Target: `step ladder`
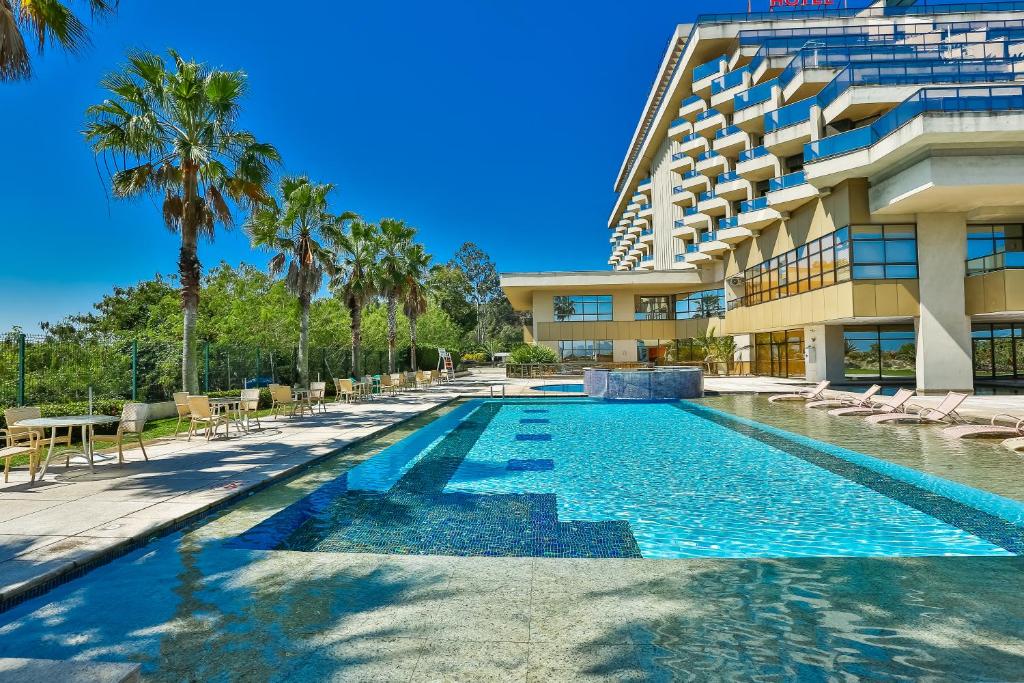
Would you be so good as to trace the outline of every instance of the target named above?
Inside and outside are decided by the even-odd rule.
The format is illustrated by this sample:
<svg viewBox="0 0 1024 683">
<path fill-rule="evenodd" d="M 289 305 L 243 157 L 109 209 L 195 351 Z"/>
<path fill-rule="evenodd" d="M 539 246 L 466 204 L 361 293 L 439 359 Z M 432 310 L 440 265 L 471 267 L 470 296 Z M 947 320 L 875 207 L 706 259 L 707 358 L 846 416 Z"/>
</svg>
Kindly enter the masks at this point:
<svg viewBox="0 0 1024 683">
<path fill-rule="evenodd" d="M 446 349 L 438 348 L 438 356 L 439 354 L 438 368 L 439 374 L 442 382 L 454 382 L 455 378 L 454 366 L 451 355 Z"/>
</svg>

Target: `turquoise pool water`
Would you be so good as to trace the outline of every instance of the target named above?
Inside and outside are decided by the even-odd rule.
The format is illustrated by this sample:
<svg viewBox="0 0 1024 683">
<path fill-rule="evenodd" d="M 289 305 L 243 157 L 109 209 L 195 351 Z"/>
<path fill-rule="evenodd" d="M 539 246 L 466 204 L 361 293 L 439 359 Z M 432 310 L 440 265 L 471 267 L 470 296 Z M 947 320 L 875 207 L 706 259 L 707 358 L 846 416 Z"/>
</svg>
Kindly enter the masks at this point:
<svg viewBox="0 0 1024 683">
<path fill-rule="evenodd" d="M 565 384 L 541 385 L 531 387 L 535 390 L 538 391 L 558 393 L 582 393 L 584 390 L 584 385 L 581 383 L 569 383 Z"/>
<path fill-rule="evenodd" d="M 568 399 L 471 401 L 321 488 L 318 492 L 246 533 L 240 541 L 244 547 L 315 551 L 471 555 L 679 558 L 892 557 L 959 555 L 1013 555 L 1024 550 L 1023 504 L 689 402 L 636 403 Z"/>
</svg>

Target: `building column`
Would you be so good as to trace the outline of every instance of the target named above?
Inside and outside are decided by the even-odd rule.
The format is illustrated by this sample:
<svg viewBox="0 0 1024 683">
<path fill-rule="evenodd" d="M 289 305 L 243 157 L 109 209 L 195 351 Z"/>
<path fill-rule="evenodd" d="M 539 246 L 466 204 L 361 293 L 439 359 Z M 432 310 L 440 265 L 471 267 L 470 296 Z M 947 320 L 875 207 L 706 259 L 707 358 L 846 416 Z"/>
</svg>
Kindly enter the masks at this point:
<svg viewBox="0 0 1024 683">
<path fill-rule="evenodd" d="M 920 317 L 915 319 L 917 392 L 923 394 L 941 394 L 951 390 L 973 392 L 973 375 L 970 320 L 965 311 L 966 218 L 964 214 L 917 214 L 917 232 L 920 303 Z"/>
<path fill-rule="evenodd" d="M 845 341 L 842 325 L 815 325 L 804 327 L 805 367 L 805 379 L 810 382 L 816 382 L 827 380 L 833 383 L 842 383 L 845 378 Z"/>
</svg>

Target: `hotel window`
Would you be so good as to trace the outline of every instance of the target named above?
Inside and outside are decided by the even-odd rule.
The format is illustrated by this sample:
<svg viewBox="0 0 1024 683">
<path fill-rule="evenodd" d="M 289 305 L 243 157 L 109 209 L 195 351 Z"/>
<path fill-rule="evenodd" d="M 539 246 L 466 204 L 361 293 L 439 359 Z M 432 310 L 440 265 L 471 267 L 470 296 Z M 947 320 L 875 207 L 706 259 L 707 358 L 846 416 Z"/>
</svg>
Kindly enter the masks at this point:
<svg viewBox="0 0 1024 683">
<path fill-rule="evenodd" d="M 648 320 L 666 320 L 671 319 L 671 296 L 636 296 L 635 320 L 641 321 Z"/>
<path fill-rule="evenodd" d="M 557 322 L 608 321 L 612 321 L 612 295 L 570 295 L 568 296 L 555 296 L 553 300 L 554 317 Z"/>
<path fill-rule="evenodd" d="M 804 329 L 799 329 L 777 331 L 766 333 L 758 333 L 754 335 L 754 374 L 781 377 L 800 377 L 805 375 L 804 346 Z"/>
<path fill-rule="evenodd" d="M 1012 268 L 1024 268 L 1024 224 L 976 225 L 967 225 L 967 274 L 970 275 Z"/>
<path fill-rule="evenodd" d="M 873 326 L 869 327 L 844 327 L 845 355 L 845 376 L 850 379 L 907 378 L 915 377 L 916 371 L 916 340 L 913 326 Z"/>
<path fill-rule="evenodd" d="M 725 294 L 724 289 L 715 289 L 696 292 L 684 295 L 677 295 L 675 303 L 675 319 L 701 318 L 720 317 L 724 315 L 725 309 Z"/>
<path fill-rule="evenodd" d="M 998 323 L 996 324 L 976 324 L 972 326 L 972 353 L 975 377 L 981 379 L 1018 379 L 1024 376 L 1024 323 Z"/>
<path fill-rule="evenodd" d="M 918 278 L 916 232 L 915 225 L 857 225 L 850 228 L 852 244 L 853 279 L 914 279 Z"/>
<path fill-rule="evenodd" d="M 560 361 L 582 361 L 611 362 L 613 358 L 613 344 L 611 340 L 564 340 L 558 342 Z"/>
</svg>

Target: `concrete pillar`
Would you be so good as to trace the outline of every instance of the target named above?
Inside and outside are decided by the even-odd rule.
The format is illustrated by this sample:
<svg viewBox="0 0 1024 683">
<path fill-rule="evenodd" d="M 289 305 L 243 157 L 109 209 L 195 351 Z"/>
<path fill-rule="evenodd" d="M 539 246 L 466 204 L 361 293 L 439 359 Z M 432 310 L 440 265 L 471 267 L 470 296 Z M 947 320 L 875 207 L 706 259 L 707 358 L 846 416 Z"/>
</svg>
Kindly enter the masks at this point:
<svg viewBox="0 0 1024 683">
<path fill-rule="evenodd" d="M 613 340 L 613 354 L 614 362 L 620 363 L 633 362 L 637 362 L 637 343 L 635 339 L 621 340 Z"/>
<path fill-rule="evenodd" d="M 964 214 L 917 214 L 918 261 L 920 298 L 920 317 L 914 321 L 917 339 L 916 359 L 917 391 L 922 394 L 940 394 L 950 390 L 973 391 L 973 371 L 971 353 L 970 319 L 965 312 L 966 219 Z"/>
<path fill-rule="evenodd" d="M 843 383 L 845 376 L 845 343 L 842 325 L 816 325 L 804 327 L 805 339 L 805 376 L 807 381 L 816 382 L 824 380 L 828 380 L 835 384 Z"/>
</svg>

